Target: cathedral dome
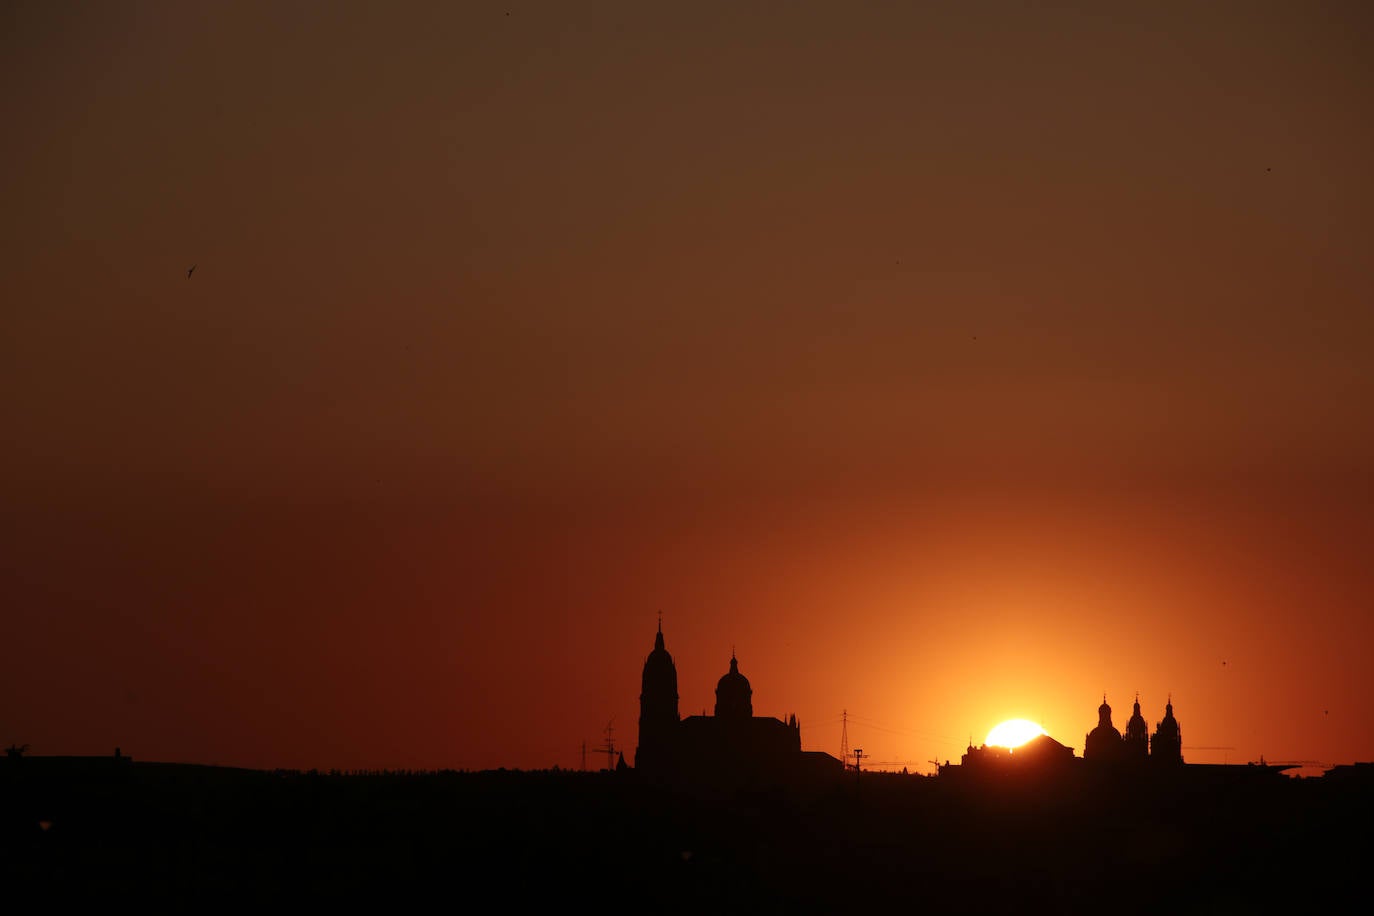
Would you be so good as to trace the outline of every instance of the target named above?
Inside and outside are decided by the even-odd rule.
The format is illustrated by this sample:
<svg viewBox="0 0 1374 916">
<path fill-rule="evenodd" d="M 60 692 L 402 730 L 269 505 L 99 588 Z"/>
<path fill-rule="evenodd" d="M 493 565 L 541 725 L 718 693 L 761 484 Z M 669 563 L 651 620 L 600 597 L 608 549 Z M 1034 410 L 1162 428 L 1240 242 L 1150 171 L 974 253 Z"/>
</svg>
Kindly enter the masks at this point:
<svg viewBox="0 0 1374 916">
<path fill-rule="evenodd" d="M 1101 760 L 1118 758 L 1123 750 L 1122 736 L 1113 725 L 1111 719 L 1111 708 L 1108 704 L 1104 695 L 1103 701 L 1099 708 L 1099 724 L 1088 733 L 1085 739 L 1084 757 L 1088 759 L 1097 759 Z"/>
<path fill-rule="evenodd" d="M 752 702 L 752 688 L 747 678 L 739 672 L 737 659 L 732 654 L 729 671 L 720 678 L 716 690 L 716 700 L 715 715 L 719 717 L 736 718 L 749 718 L 753 717 Z"/>
</svg>

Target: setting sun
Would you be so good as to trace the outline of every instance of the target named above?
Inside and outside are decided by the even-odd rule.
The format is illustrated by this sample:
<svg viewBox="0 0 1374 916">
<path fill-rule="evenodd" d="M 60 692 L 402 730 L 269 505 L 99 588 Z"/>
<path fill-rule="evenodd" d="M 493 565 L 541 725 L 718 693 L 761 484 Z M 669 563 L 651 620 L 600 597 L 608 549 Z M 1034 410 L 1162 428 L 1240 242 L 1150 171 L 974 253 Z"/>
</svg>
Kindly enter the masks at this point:
<svg viewBox="0 0 1374 916">
<path fill-rule="evenodd" d="M 1012 719 L 1003 722 L 992 728 L 986 737 L 985 745 L 1014 748 L 1024 744 L 1037 736 L 1046 734 L 1045 730 L 1039 725 L 1026 719 Z"/>
</svg>

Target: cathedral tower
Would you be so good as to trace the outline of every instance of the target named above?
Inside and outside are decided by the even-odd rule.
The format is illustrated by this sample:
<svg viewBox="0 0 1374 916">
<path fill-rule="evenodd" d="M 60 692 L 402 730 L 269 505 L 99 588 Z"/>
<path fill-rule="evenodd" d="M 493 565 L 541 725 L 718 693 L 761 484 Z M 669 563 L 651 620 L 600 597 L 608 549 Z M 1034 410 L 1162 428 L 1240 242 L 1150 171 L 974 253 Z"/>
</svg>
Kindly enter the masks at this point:
<svg viewBox="0 0 1374 916">
<path fill-rule="evenodd" d="M 1141 713 L 1138 693 L 1133 706 L 1133 713 L 1127 724 L 1123 739 L 1125 756 L 1127 760 L 1138 761 L 1147 758 L 1149 750 L 1149 743 L 1148 726 Z"/>
<path fill-rule="evenodd" d="M 649 654 L 642 670 L 638 745 L 635 756 L 635 768 L 661 769 L 671 764 L 674 744 L 680 719 L 677 673 L 673 659 L 666 649 L 660 619 L 653 650 Z"/>
<path fill-rule="evenodd" d="M 1179 764 L 1183 762 L 1181 752 L 1181 728 L 1174 716 L 1171 697 L 1166 704 L 1166 711 L 1164 719 L 1158 723 L 1151 741 L 1150 760 L 1162 764 Z"/>
</svg>

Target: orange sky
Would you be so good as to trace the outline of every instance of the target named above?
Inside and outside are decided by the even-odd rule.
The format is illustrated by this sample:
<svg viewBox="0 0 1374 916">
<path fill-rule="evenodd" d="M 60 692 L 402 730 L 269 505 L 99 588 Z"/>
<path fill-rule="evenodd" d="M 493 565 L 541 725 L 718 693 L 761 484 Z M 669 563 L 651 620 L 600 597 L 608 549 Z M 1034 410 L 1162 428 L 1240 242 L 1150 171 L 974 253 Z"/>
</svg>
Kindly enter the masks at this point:
<svg viewBox="0 0 1374 916">
<path fill-rule="evenodd" d="M 842 726 L 873 763 L 929 771 L 1006 717 L 1031 717 L 1079 754 L 1104 691 L 1122 728 L 1137 691 L 1152 729 L 1172 694 L 1189 762 L 1374 760 L 1372 399 L 1374 19 L 1361 3 L 1127 4 L 1047 12 L 1009 3 L 581 4 L 19 4 L 0 9 L 0 117 L 0 391 L 4 645 L 0 738 L 45 753 L 93 753 L 266 767 L 578 767 L 607 737 L 633 750 L 640 675 L 661 610 L 686 714 L 708 709 L 734 649 L 760 715 L 799 716 L 805 748 L 839 753 Z"/>
</svg>

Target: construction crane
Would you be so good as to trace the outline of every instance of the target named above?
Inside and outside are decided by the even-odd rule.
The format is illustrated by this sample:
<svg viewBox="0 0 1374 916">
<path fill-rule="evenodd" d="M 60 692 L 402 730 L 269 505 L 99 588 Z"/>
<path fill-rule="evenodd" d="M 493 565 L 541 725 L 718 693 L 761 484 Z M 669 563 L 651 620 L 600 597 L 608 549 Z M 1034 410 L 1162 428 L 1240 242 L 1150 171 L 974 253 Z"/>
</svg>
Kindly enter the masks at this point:
<svg viewBox="0 0 1374 916">
<path fill-rule="evenodd" d="M 917 764 L 917 761 L 907 760 L 875 760 L 869 759 L 868 765 L 871 770 L 896 771 L 903 768 L 909 769 L 913 766 Z M 866 754 L 865 759 L 871 758 L 872 754 Z"/>
<path fill-rule="evenodd" d="M 1236 749 L 1232 746 L 1181 746 L 1180 751 L 1223 751 L 1223 761 L 1229 762 L 1229 752 Z"/>
</svg>

